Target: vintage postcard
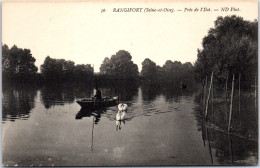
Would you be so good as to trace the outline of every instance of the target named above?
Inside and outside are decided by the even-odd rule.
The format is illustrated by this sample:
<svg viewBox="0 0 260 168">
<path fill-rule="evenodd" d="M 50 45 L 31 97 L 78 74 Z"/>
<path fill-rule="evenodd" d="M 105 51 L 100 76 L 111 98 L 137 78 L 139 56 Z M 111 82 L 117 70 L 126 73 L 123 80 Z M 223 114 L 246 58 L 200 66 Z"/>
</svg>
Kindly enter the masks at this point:
<svg viewBox="0 0 260 168">
<path fill-rule="evenodd" d="M 2 5 L 2 167 L 72 166 L 216 166 L 258 166 L 258 1 L 254 0 L 237 1 L 209 0 L 145 0 L 137 1 L 115 0 L 105 1 L 77 0 L 37 1 L 3 0 Z"/>
</svg>

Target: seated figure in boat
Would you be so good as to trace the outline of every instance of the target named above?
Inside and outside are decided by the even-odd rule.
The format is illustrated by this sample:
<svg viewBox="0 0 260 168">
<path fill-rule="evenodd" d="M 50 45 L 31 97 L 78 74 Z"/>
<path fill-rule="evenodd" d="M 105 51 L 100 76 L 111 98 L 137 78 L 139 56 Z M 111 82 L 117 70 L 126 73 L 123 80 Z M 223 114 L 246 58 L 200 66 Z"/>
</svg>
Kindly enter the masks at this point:
<svg viewBox="0 0 260 168">
<path fill-rule="evenodd" d="M 96 99 L 100 101 L 102 101 L 101 91 L 97 88 L 99 87 L 94 88 L 96 89 L 96 93 L 94 97 Z"/>
<path fill-rule="evenodd" d="M 182 89 L 186 89 L 187 87 L 187 85 L 182 82 L 181 81 L 180 88 Z"/>
</svg>

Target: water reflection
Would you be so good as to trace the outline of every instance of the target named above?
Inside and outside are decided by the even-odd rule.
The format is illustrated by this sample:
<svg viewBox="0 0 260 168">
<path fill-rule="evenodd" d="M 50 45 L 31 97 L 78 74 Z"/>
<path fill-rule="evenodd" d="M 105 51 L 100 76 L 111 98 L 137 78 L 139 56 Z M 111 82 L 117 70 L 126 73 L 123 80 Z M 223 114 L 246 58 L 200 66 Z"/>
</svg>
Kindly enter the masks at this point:
<svg viewBox="0 0 260 168">
<path fill-rule="evenodd" d="M 116 131 L 120 131 L 122 129 L 122 125 L 125 125 L 125 120 L 119 120 L 121 121 L 116 120 Z"/>
<path fill-rule="evenodd" d="M 142 97 L 143 100 L 146 101 L 151 101 L 155 99 L 158 94 L 160 94 L 161 89 L 159 85 L 157 84 L 149 84 L 145 83 L 141 85 Z"/>
<path fill-rule="evenodd" d="M 165 98 L 167 102 L 180 102 L 181 98 L 179 97 L 184 96 L 192 96 L 195 90 L 195 88 L 194 87 L 190 87 L 183 89 L 178 86 L 180 85 L 174 84 L 168 84 L 170 85 L 162 84 L 149 84 L 145 83 L 141 85 L 142 97 L 143 100 L 146 101 L 151 101 L 156 99 L 156 97 L 162 94 Z"/>
<path fill-rule="evenodd" d="M 35 105 L 34 100 L 36 96 L 37 92 L 37 91 L 33 86 L 17 85 L 3 85 L 2 96 L 2 120 L 4 121 L 8 120 L 9 121 L 15 121 L 15 119 L 19 119 L 26 120 L 30 117 L 29 112 L 30 114 L 31 109 L 33 109 Z"/>
<path fill-rule="evenodd" d="M 258 146 L 257 141 L 251 140 L 248 139 L 242 136 L 229 134 L 222 130 L 214 127 L 201 119 L 199 119 L 200 126 L 202 133 L 202 141 L 203 139 L 204 146 L 208 146 L 212 164 L 215 164 L 213 161 L 213 155 L 214 157 L 215 155 L 217 164 L 226 165 L 247 165 L 256 164 L 258 159 L 256 156 L 258 156 L 258 150 L 257 152 Z"/>
<path fill-rule="evenodd" d="M 136 96 L 138 92 L 138 88 L 139 86 L 135 83 L 137 82 L 126 81 L 124 82 L 119 83 L 117 89 L 119 97 L 119 100 L 124 102 L 128 102 L 133 100 L 134 96 Z"/>
<path fill-rule="evenodd" d="M 82 95 L 77 93 L 77 88 L 75 92 L 73 85 L 69 84 L 47 84 L 49 85 L 44 85 L 41 89 L 41 98 L 44 105 L 46 109 L 50 108 L 56 105 L 63 105 L 66 103 L 73 103 L 75 99 L 75 95 Z M 87 93 L 90 91 L 85 88 Z M 81 92 L 82 94 L 82 89 Z M 76 92 L 77 94 L 74 93 Z"/>
<path fill-rule="evenodd" d="M 97 166 L 105 157 L 110 165 L 115 165 L 114 159 L 118 157 L 123 158 L 122 162 L 133 163 L 140 163 L 144 164 L 151 163 L 151 159 L 168 165 L 194 164 L 193 157 L 197 159 L 197 164 L 224 165 L 251 165 L 258 162 L 258 146 L 257 141 L 252 141 L 242 137 L 227 134 L 219 129 L 214 128 L 201 117 L 203 113 L 197 100 L 201 98 L 193 95 L 194 91 L 189 88 L 182 89 L 178 86 L 174 87 L 173 85 L 162 86 L 142 85 L 138 87 L 129 82 L 116 87 L 106 86 L 100 88 L 103 96 L 114 96 L 119 95 L 120 99 L 120 103 L 126 103 L 130 106 L 124 121 L 116 121 L 117 108 L 116 106 L 100 109 L 79 109 L 80 107 L 75 101 L 76 99 L 93 96 L 94 90 L 92 86 L 83 85 L 62 85 L 44 86 L 41 88 L 33 88 L 29 86 L 25 86 L 18 88 L 8 86 L 3 89 L 3 120 L 9 120 L 13 121 L 18 118 L 21 119 L 31 116 L 29 120 L 15 127 L 16 121 L 9 129 L 11 133 L 13 128 L 17 128 L 22 125 L 29 131 L 20 133 L 16 132 L 18 138 L 26 137 L 19 144 L 13 143 L 8 144 L 8 140 L 14 139 L 11 134 L 6 140 L 6 151 L 10 151 L 11 155 L 19 159 L 12 147 L 18 148 L 18 144 L 22 150 L 28 149 L 29 153 L 35 152 L 35 146 L 50 146 L 46 152 L 54 151 L 61 157 L 69 157 L 76 160 L 72 166 L 77 166 L 76 161 L 85 161 L 83 155 L 90 160 L 92 164 Z M 221 116 L 222 112 L 221 109 L 214 106 L 214 117 L 217 121 L 224 120 L 227 116 Z M 90 147 L 84 144 L 86 141 L 91 142 L 91 150 L 94 152 L 84 153 Z M 115 155 L 107 155 L 103 152 L 103 148 L 115 153 Z M 63 156 L 64 150 L 68 151 L 73 148 L 74 154 L 67 153 Z M 43 159 L 42 152 L 36 152 L 37 158 Z M 134 158 L 129 159 L 125 155 L 128 151 Z M 13 161 L 5 155 L 4 162 Z M 242 114 L 243 106 L 241 103 L 241 115 L 246 117 L 246 112 Z M 40 121 L 41 125 L 34 126 L 35 121 Z M 184 148 L 194 151 L 195 155 L 187 150 L 181 150 Z M 34 158 L 29 154 L 25 156 L 33 160 Z M 125 135 L 117 137 L 119 131 Z M 119 139 L 119 145 L 112 144 Z M 169 161 L 169 155 L 176 151 Z M 79 121 L 74 120 L 84 119 L 85 116 L 87 120 Z M 250 127 L 244 127 L 246 133 Z M 242 118 L 238 116 L 235 111 L 234 117 Z M 88 129 L 77 129 L 85 126 Z M 28 145 L 28 141 L 32 142 L 32 146 Z M 140 160 L 139 156 L 143 158 L 146 162 Z M 58 164 L 66 163 L 59 160 Z M 241 123 L 241 126 L 246 125 L 246 123 Z M 94 139 L 94 134 L 99 137 Z M 145 152 L 140 155 L 140 150 Z M 149 154 L 154 152 L 154 157 Z M 39 132 L 39 136 L 31 136 L 37 134 Z M 45 111 L 51 112 L 46 115 Z M 39 140 L 38 137 L 46 141 Z M 95 157 L 95 161 L 90 159 Z M 81 152 L 82 156 L 77 154 Z M 157 164 L 153 161 L 153 165 Z"/>
<path fill-rule="evenodd" d="M 231 124 L 232 128 L 231 133 L 227 133 L 227 128 L 229 108 L 230 102 L 222 101 L 216 98 L 212 101 L 210 103 L 211 108 L 208 109 L 208 116 L 206 121 L 204 118 L 205 108 L 205 104 L 202 103 L 194 109 L 196 114 L 195 114 L 198 121 L 198 127 L 199 131 L 202 131 L 202 138 L 205 145 L 205 140 L 210 146 L 210 151 L 214 148 L 215 153 L 211 152 L 213 156 L 216 156 L 216 160 L 217 164 L 226 165 L 252 165 L 257 164 L 258 158 L 258 150 L 257 125 L 257 115 L 254 111 L 252 96 L 241 96 L 241 100 L 238 101 L 238 97 L 234 97 L 234 106 L 232 116 L 232 122 Z M 202 99 L 202 95 L 198 94 L 195 97 L 195 102 L 200 103 Z M 240 101 L 244 103 L 241 103 L 241 109 L 238 109 L 239 105 L 235 105 Z"/>
<path fill-rule="evenodd" d="M 247 160 L 250 160 L 250 156 L 257 153 L 257 142 L 252 141 L 227 134 L 219 132 L 215 132 L 214 130 L 209 130 L 209 137 L 211 141 L 214 145 L 214 147 L 216 150 L 215 156 L 216 155 L 218 159 L 218 163 L 225 165 L 225 164 L 236 165 L 248 165 Z M 256 163 L 257 157 L 255 161 L 251 160 Z"/>
<path fill-rule="evenodd" d="M 84 117 L 89 117 L 93 116 L 95 120 L 94 121 L 95 124 L 98 124 L 99 120 L 100 122 L 101 116 L 101 115 L 107 111 L 104 110 L 106 110 L 105 108 L 97 109 L 91 109 L 81 108 L 81 109 L 76 115 L 75 119 L 78 120 L 83 118 Z"/>
</svg>

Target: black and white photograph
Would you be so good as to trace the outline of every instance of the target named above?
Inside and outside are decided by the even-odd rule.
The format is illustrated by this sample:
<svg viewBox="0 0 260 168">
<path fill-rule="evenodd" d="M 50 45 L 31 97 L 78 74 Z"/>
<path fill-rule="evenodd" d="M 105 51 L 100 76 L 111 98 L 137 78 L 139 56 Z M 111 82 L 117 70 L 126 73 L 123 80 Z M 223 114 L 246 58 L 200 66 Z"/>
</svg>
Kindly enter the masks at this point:
<svg viewBox="0 0 260 168">
<path fill-rule="evenodd" d="M 119 0 L 75 0 L 2 0 L 2 7 L 2 131 L 2 167 L 87 167 L 100 166 L 104 167 L 117 166 L 124 167 L 165 166 L 258 166 L 258 0 L 252 0 L 202 0 L 143 0 L 139 1 Z"/>
</svg>

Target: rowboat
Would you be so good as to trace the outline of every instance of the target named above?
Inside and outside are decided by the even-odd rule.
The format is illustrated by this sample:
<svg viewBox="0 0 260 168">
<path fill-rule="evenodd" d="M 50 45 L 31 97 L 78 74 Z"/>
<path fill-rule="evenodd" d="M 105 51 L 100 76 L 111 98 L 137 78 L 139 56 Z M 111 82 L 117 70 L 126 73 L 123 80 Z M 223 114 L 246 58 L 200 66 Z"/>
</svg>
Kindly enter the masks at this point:
<svg viewBox="0 0 260 168">
<path fill-rule="evenodd" d="M 99 108 L 113 106 L 117 104 L 118 97 L 106 97 L 101 100 L 97 100 L 93 98 L 86 98 L 76 101 L 82 108 L 95 108 L 93 109 Z"/>
</svg>

